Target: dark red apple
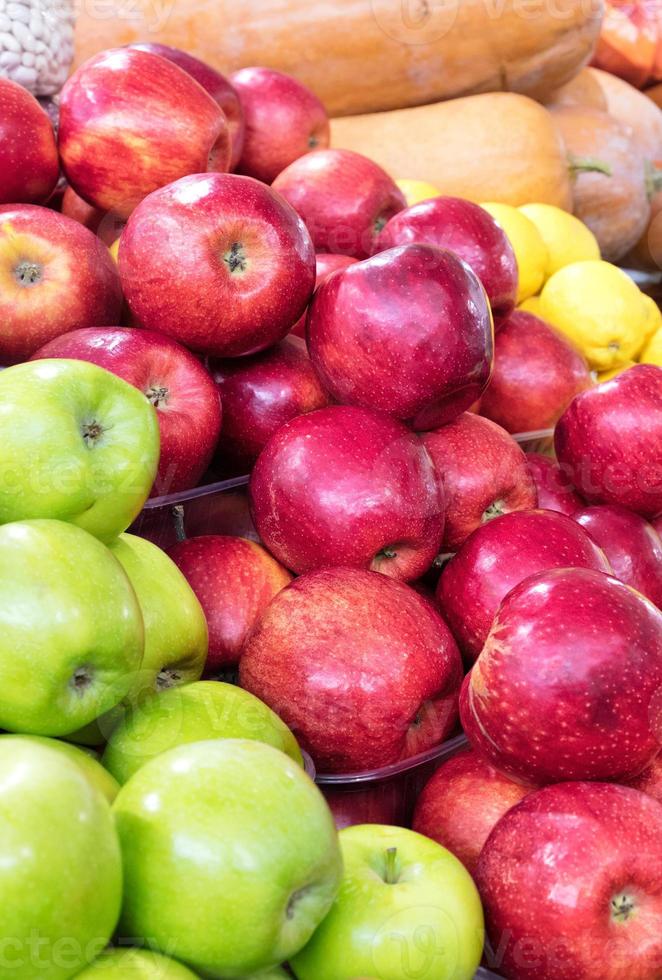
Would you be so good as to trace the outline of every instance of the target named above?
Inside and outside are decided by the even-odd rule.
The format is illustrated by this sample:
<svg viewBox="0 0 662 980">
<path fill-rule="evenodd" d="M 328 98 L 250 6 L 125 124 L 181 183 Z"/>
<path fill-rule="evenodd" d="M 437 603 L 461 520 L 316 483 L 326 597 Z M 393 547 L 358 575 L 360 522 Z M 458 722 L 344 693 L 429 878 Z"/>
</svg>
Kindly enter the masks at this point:
<svg viewBox="0 0 662 980">
<path fill-rule="evenodd" d="M 616 505 L 601 505 L 587 508 L 573 515 L 575 520 L 584 527 L 605 553 L 617 578 L 639 591 L 662 609 L 662 541 L 653 526 L 638 514 Z"/>
<path fill-rule="evenodd" d="M 627 781 L 626 785 L 645 793 L 662 803 L 662 755 L 658 754 L 649 766 L 639 775 Z"/>
<path fill-rule="evenodd" d="M 67 185 L 64 191 L 61 206 L 61 213 L 79 222 L 96 234 L 109 247 L 119 236 L 125 224 L 124 220 L 110 213 L 105 212 L 94 207 L 86 202 L 74 191 L 72 187 Z"/>
<path fill-rule="evenodd" d="M 70 76 L 61 93 L 58 144 L 65 175 L 78 194 L 97 208 L 126 218 L 141 200 L 153 191 L 189 174 L 228 169 L 230 158 L 230 135 L 224 113 L 207 92 L 186 72 L 166 59 L 143 50 L 126 48 L 105 51 L 89 59 Z"/>
<path fill-rule="evenodd" d="M 355 264 L 357 260 L 350 256 L 327 253 L 318 253 L 316 256 L 316 273 L 315 290 L 328 279 L 331 274 L 339 269 L 347 268 L 350 265 Z M 304 313 L 292 329 L 291 334 L 305 339 L 306 325 L 306 313 Z"/>
<path fill-rule="evenodd" d="M 579 492 L 591 503 L 621 504 L 649 519 L 657 516 L 662 510 L 662 369 L 654 365 L 642 364 L 633 367 L 612 379 L 578 395 L 558 422 L 555 433 L 555 446 L 558 459 L 566 468 Z"/>
<path fill-rule="evenodd" d="M 473 531 L 488 521 L 507 513 L 535 508 L 538 501 L 536 487 L 528 469 L 525 455 L 520 447 L 504 429 L 486 419 L 466 411 L 448 425 L 422 436 L 423 443 L 430 455 L 443 483 L 446 500 L 446 515 L 443 548 L 449 552 L 457 551 Z"/>
<path fill-rule="evenodd" d="M 375 570 L 402 580 L 416 580 L 427 570 L 438 553 L 443 533 L 444 496 L 441 483 L 429 456 L 417 437 L 400 423 L 363 408 L 332 406 L 298 417 L 282 426 L 267 443 L 253 470 L 249 487 L 253 517 L 260 537 L 278 560 L 297 574 L 337 564 Z"/>
<path fill-rule="evenodd" d="M 245 139 L 238 171 L 270 184 L 286 167 L 311 150 L 328 148 L 330 131 L 327 113 L 320 99 L 308 88 L 291 76 L 267 67 L 248 67 L 231 74 L 231 82 L 239 94 L 245 120 Z"/>
<path fill-rule="evenodd" d="M 241 101 L 235 88 L 225 76 L 211 66 L 183 50 L 154 42 L 140 42 L 129 46 L 160 56 L 177 65 L 193 78 L 220 106 L 226 118 L 231 144 L 230 170 L 235 168 L 241 156 L 244 142 L 245 125 Z"/>
<path fill-rule="evenodd" d="M 455 725 L 457 697 L 462 672 L 460 656 L 452 635 L 432 604 L 402 583 L 359 569 L 334 568 L 299 577 L 273 600 L 245 646 L 240 663 L 240 684 L 278 712 L 313 758 L 319 772 L 352 772 L 388 764 L 418 753 L 442 741 Z"/>
<path fill-rule="evenodd" d="M 107 248 L 93 233 L 76 221 L 47 208 L 31 205 L 6 205 L 0 208 L 0 361 L 7 365 L 26 360 L 45 343 L 70 330 L 119 322 L 122 306 L 122 295 L 116 266 Z"/>
<path fill-rule="evenodd" d="M 303 218 L 311 234 L 316 251 L 345 254 L 361 259 L 372 254 L 376 237 L 392 216 L 404 208 L 406 204 L 404 196 L 393 180 L 381 167 L 361 154 L 342 149 L 325 149 L 308 153 L 288 166 L 273 182 L 273 188 L 285 197 Z"/>
<path fill-rule="evenodd" d="M 53 127 L 49 118 L 37 101 L 25 88 L 13 81 L 0 77 L 0 204 L 23 203 L 39 204 L 46 201 L 54 189 L 59 177 L 59 160 Z"/>
<path fill-rule="evenodd" d="M 471 749 L 459 753 L 441 765 L 425 786 L 418 799 L 414 813 L 412 829 L 435 840 L 459 858 L 473 876 L 475 872 L 478 858 L 485 842 L 495 825 L 504 814 L 532 791 L 531 787 L 515 782 L 497 771 Z"/>
<path fill-rule="evenodd" d="M 602 572 L 577 567 L 555 569 L 530 576 L 508 594 L 501 605 L 481 653 L 463 687 L 461 706 L 462 727 L 474 748 L 499 770 L 514 778 L 537 784 L 580 779 L 622 779 L 637 775 L 649 765 L 662 746 L 662 613 L 634 590 Z"/>
<path fill-rule="evenodd" d="M 304 311 L 314 288 L 315 256 L 310 238 L 301 220 L 290 206 L 264 184 L 247 177 L 224 174 L 197 174 L 178 181 L 153 193 L 135 210 L 121 236 L 119 250 L 120 277 L 128 304 L 137 325 L 166 333 L 196 351 L 218 357 L 232 357 L 261 351 L 282 339 Z"/>
<path fill-rule="evenodd" d="M 571 516 L 585 507 L 585 503 L 576 491 L 562 469 L 553 458 L 537 453 L 527 453 L 526 457 L 529 470 L 537 488 L 538 496 L 538 505 L 540 509 L 551 510 Z"/>
<path fill-rule="evenodd" d="M 288 337 L 275 347 L 247 358 L 211 362 L 210 368 L 221 396 L 224 414 L 223 428 L 217 454 L 218 465 L 225 471 L 248 473 L 268 440 L 280 426 L 295 417 L 328 405 L 328 398 L 321 386 L 310 361 L 304 344 L 300 339 Z"/>
<path fill-rule="evenodd" d="M 471 270 L 454 255 L 426 244 L 397 247 L 332 275 L 316 292 L 308 313 L 307 339 L 311 360 L 326 389 L 339 402 L 372 408 L 411 422 L 419 430 L 432 429 L 449 422 L 471 406 L 484 390 L 491 376 L 494 338 L 491 315 L 482 286 Z"/>
<path fill-rule="evenodd" d="M 195 487 L 211 462 L 221 428 L 221 402 L 218 391 L 209 373 L 193 354 L 166 336 L 151 331 L 116 328 L 90 328 L 71 332 L 57 338 L 37 351 L 33 358 L 73 358 L 92 362 L 112 372 L 142 391 L 157 411 L 161 443 L 159 467 L 152 494 L 159 496 Z"/>
<path fill-rule="evenodd" d="M 467 660 L 474 661 L 484 645 L 500 605 L 511 590 L 533 574 L 549 569 L 577 566 L 608 573 L 611 569 L 606 557 L 589 535 L 570 518 L 557 512 L 536 510 L 509 514 L 491 521 L 475 531 L 443 570 L 437 589 L 437 600 Z"/>
<path fill-rule="evenodd" d="M 568 341 L 541 319 L 528 312 L 517 310 L 503 324 L 495 338 L 494 374 L 481 402 L 481 413 L 512 433 L 529 432 L 553 427 L 574 397 L 593 385 L 587 361 Z"/>
<path fill-rule="evenodd" d="M 224 535 L 243 538 L 260 543 L 260 540 L 252 520 L 246 487 L 235 490 L 202 495 L 189 500 L 184 506 L 183 524 L 185 533 L 189 537 L 205 535 Z"/>
<path fill-rule="evenodd" d="M 662 863 L 662 805 L 634 789 L 603 783 L 575 782 L 548 787 L 526 797 L 501 819 L 486 843 L 478 864 L 476 879 L 485 910 L 488 933 L 493 948 L 499 952 L 499 971 L 512 980 L 653 980 L 659 975 L 662 958 L 662 889 L 659 882 Z"/>
<path fill-rule="evenodd" d="M 388 780 L 383 782 L 350 784 L 338 787 L 324 784 L 320 786 L 338 829 L 361 824 L 370 823 L 384 824 L 392 826 L 406 826 L 406 800 L 401 783 L 397 780 Z"/>
<path fill-rule="evenodd" d="M 237 664 L 249 635 L 260 620 L 272 599 L 291 582 L 292 577 L 260 544 L 240 538 L 215 535 L 186 539 L 168 550 L 168 554 L 183 573 L 202 605 L 209 627 L 209 650 L 204 673 L 209 675 Z"/>
<path fill-rule="evenodd" d="M 651 523 L 658 534 L 662 537 L 662 515 L 653 519 Z"/>
<path fill-rule="evenodd" d="M 475 203 L 455 197 L 438 196 L 413 205 L 392 217 L 376 239 L 373 251 L 380 252 L 397 246 L 415 243 L 424 243 L 452 251 L 467 263 L 479 278 L 487 293 L 497 326 L 514 310 L 517 296 L 518 280 L 517 262 L 510 242 L 503 230 L 489 213 Z"/>
</svg>

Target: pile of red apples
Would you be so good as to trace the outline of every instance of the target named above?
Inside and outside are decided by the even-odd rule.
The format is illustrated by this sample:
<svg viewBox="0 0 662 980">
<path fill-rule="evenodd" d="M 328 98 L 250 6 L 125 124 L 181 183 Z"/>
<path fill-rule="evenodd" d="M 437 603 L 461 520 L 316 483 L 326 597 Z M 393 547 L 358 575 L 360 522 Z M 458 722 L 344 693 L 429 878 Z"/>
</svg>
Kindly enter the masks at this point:
<svg viewBox="0 0 662 980">
<path fill-rule="evenodd" d="M 511 980 L 654 980 L 662 975 L 662 501 L 662 369 L 643 364 L 597 386 L 582 356 L 543 320 L 515 309 L 518 277 L 514 252 L 498 223 L 475 203 L 443 196 L 408 207 L 395 181 L 369 158 L 329 147 L 329 125 L 322 103 L 294 79 L 269 69 L 247 67 L 228 79 L 182 51 L 148 43 L 102 53 L 78 68 L 60 93 L 58 134 L 37 102 L 16 84 L 0 79 L 0 363 L 4 367 L 35 358 L 77 358 L 95 363 L 140 388 L 158 412 L 162 451 L 153 496 L 177 493 L 226 476 L 249 475 L 248 505 L 237 495 L 185 510 L 185 537 L 168 550 L 200 598 L 211 632 L 207 677 L 237 672 L 240 684 L 279 713 L 323 773 L 357 773 L 416 756 L 464 730 L 470 746 L 437 770 L 417 801 L 412 826 L 455 852 L 475 877 L 483 901 L 496 964 Z M 513 435 L 554 428 L 554 455 L 526 454 Z"/>
</svg>

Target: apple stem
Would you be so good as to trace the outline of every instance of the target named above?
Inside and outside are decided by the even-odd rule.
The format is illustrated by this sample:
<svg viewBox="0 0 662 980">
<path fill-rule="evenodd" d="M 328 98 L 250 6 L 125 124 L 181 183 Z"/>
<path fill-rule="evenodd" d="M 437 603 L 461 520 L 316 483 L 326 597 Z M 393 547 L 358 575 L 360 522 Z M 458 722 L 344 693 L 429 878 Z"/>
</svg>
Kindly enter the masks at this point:
<svg viewBox="0 0 662 980">
<path fill-rule="evenodd" d="M 387 559 L 391 560 L 397 558 L 397 551 L 393 548 L 389 546 L 385 546 L 381 551 L 377 553 L 376 560 Z"/>
<path fill-rule="evenodd" d="M 611 177 L 612 175 L 612 169 L 607 163 L 594 157 L 580 157 L 571 154 L 568 158 L 569 169 L 573 175 L 578 173 L 587 172 L 599 173 Z"/>
<path fill-rule="evenodd" d="M 392 847 L 385 850 L 385 874 L 384 881 L 388 884 L 394 884 L 398 881 L 397 856 L 397 847 Z"/>
<path fill-rule="evenodd" d="M 182 504 L 172 507 L 172 516 L 175 534 L 178 542 L 187 540 L 184 523 L 184 508 Z"/>
</svg>

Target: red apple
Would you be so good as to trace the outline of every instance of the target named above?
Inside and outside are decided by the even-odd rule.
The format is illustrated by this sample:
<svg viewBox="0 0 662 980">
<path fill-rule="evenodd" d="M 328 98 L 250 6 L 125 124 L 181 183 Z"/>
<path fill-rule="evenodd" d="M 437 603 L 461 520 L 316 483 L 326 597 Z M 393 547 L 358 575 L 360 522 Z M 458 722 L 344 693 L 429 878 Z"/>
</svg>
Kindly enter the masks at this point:
<svg viewBox="0 0 662 980">
<path fill-rule="evenodd" d="M 122 307 L 122 295 L 116 266 L 107 248 L 94 234 L 77 222 L 50 209 L 32 205 L 7 205 L 0 208 L 0 362 L 6 365 L 26 360 L 38 349 L 53 338 L 73 329 L 118 322 Z"/>
<path fill-rule="evenodd" d="M 652 525 L 659 535 L 662 537 L 662 515 L 661 515 L 651 521 Z"/>
<path fill-rule="evenodd" d="M 586 508 L 573 515 L 575 520 L 584 527 L 605 553 L 611 565 L 615 577 L 643 594 L 662 609 L 662 541 L 653 527 L 641 516 L 617 505 L 603 505 Z"/>
<path fill-rule="evenodd" d="M 574 566 L 609 573 L 611 569 L 605 555 L 585 531 L 570 518 L 558 513 L 539 510 L 509 514 L 489 522 L 473 533 L 444 569 L 437 587 L 437 600 L 467 660 L 474 661 L 485 643 L 500 605 L 511 590 L 533 574 L 549 569 Z"/>
<path fill-rule="evenodd" d="M 409 245 L 389 250 L 332 275 L 316 292 L 308 313 L 307 340 L 311 359 L 327 391 L 339 402 L 369 407 L 412 422 L 415 429 L 432 429 L 452 420 L 479 398 L 490 379 L 494 341 L 492 319 L 483 288 L 471 270 L 453 254 L 428 245 Z"/>
<path fill-rule="evenodd" d="M 520 447 L 504 429 L 486 419 L 466 411 L 452 422 L 438 430 L 423 434 L 422 440 L 431 457 L 444 486 L 446 501 L 446 516 L 443 546 L 445 551 L 456 552 L 472 532 L 491 519 L 513 511 L 529 510 L 537 506 L 537 490 L 528 469 L 525 455 Z"/>
<path fill-rule="evenodd" d="M 291 163 L 312 150 L 328 147 L 330 134 L 328 117 L 323 104 L 311 90 L 289 75 L 266 67 L 248 67 L 234 73 L 231 80 L 240 97 L 245 119 L 245 140 L 238 171 L 269 184 Z"/>
<path fill-rule="evenodd" d="M 472 202 L 454 197 L 438 196 L 413 205 L 392 217 L 376 239 L 374 250 L 378 252 L 397 246 L 415 243 L 424 243 L 452 251 L 467 263 L 478 277 L 486 291 L 496 323 L 500 324 L 513 310 L 517 299 L 518 275 L 516 258 L 509 240 L 502 229 L 487 211 Z"/>
<path fill-rule="evenodd" d="M 188 174 L 227 169 L 230 161 L 230 135 L 224 114 L 210 95 L 181 68 L 160 56 L 132 48 L 105 51 L 88 60 L 72 74 L 62 89 L 60 105 L 59 150 L 67 180 L 80 196 L 96 207 L 126 218 L 140 201 L 153 191 Z"/>
<path fill-rule="evenodd" d="M 585 503 L 576 491 L 558 463 L 550 457 L 535 453 L 527 453 L 526 457 L 529 470 L 537 488 L 538 496 L 538 505 L 540 509 L 551 510 L 571 516 L 585 507 Z"/>
<path fill-rule="evenodd" d="M 77 194 L 72 187 L 67 185 L 64 191 L 61 208 L 61 213 L 79 222 L 96 234 L 109 247 L 120 235 L 125 224 L 124 220 L 111 213 L 107 213 L 90 205 Z"/>
<path fill-rule="evenodd" d="M 193 78 L 218 104 L 225 115 L 230 136 L 231 150 L 229 169 L 234 169 L 239 161 L 243 149 L 245 129 L 243 110 L 239 96 L 235 88 L 227 78 L 213 67 L 183 50 L 154 42 L 139 42 L 129 46 L 160 56 L 177 65 Z"/>
<path fill-rule="evenodd" d="M 167 551 L 187 579 L 203 608 L 209 628 L 209 650 L 205 671 L 208 676 L 238 663 L 248 636 L 260 620 L 270 602 L 291 581 L 292 576 L 260 545 L 246 539 L 216 535 L 186 539 Z"/>
<path fill-rule="evenodd" d="M 289 337 L 275 347 L 247 358 L 212 362 L 209 366 L 220 392 L 224 413 L 222 436 L 218 446 L 217 459 L 221 469 L 248 473 L 268 440 L 281 425 L 295 417 L 326 406 L 329 400 L 320 384 L 301 340 Z"/>
<path fill-rule="evenodd" d="M 273 188 L 285 197 L 301 216 L 308 227 L 317 251 L 351 255 L 357 258 L 365 258 L 372 253 L 376 237 L 391 217 L 406 206 L 405 198 L 391 177 L 373 161 L 355 152 L 341 149 L 325 149 L 308 153 L 288 166 L 273 182 Z"/>
<path fill-rule="evenodd" d="M 649 519 L 657 516 L 662 510 L 662 369 L 653 365 L 636 365 L 612 379 L 578 395 L 558 422 L 555 433 L 555 446 L 558 459 L 566 468 L 579 492 L 591 503 L 621 504 Z"/>
<path fill-rule="evenodd" d="M 33 358 L 73 358 L 92 362 L 112 372 L 142 391 L 157 411 L 161 444 L 159 467 L 152 494 L 159 496 L 188 489 L 197 485 L 211 461 L 221 429 L 221 401 L 213 379 L 197 358 L 170 338 L 152 331 L 117 328 L 90 328 L 70 332 L 55 339 L 37 351 Z"/>
<path fill-rule="evenodd" d="M 312 244 L 303 224 L 291 207 L 269 188 L 250 178 L 224 174 L 191 175 L 153 193 L 135 210 L 121 236 L 119 250 L 119 270 L 126 298 L 137 325 L 166 333 L 196 351 L 219 357 L 233 357 L 257 352 L 281 340 L 303 312 L 314 288 L 315 260 Z"/>
<path fill-rule="evenodd" d="M 574 397 L 593 385 L 587 362 L 568 341 L 541 319 L 528 312 L 516 310 L 506 321 L 496 335 L 493 377 L 481 401 L 481 413 L 513 433 L 534 431 L 553 427 Z"/>
<path fill-rule="evenodd" d="M 565 567 L 532 575 L 505 596 L 481 653 L 465 683 L 461 698 L 461 717 L 464 730 L 474 748 L 499 770 L 514 778 L 537 784 L 578 779 L 622 779 L 642 773 L 662 747 L 662 613 L 634 590 L 606 574 L 583 568 Z"/>
<path fill-rule="evenodd" d="M 253 469 L 249 487 L 253 517 L 262 541 L 285 566 L 299 573 L 330 566 L 343 565 L 375 570 L 399 579 L 413 580 L 424 574 L 438 553 L 443 533 L 444 496 L 442 487 L 429 456 L 416 436 L 398 422 L 363 408 L 333 406 L 295 418 L 280 428 L 270 439 Z"/>
<path fill-rule="evenodd" d="M 486 840 L 499 819 L 531 791 L 531 787 L 515 782 L 497 771 L 472 750 L 465 750 L 443 763 L 425 786 L 417 801 L 412 827 L 416 831 L 435 840 L 459 858 L 473 876 L 479 855 Z"/>
<path fill-rule="evenodd" d="M 367 783 L 360 783 L 354 786 L 350 783 L 340 787 L 322 784 L 320 788 L 333 815 L 337 829 L 350 826 L 371 823 L 393 826 L 407 826 L 406 811 L 406 799 L 401 782 L 397 780 L 388 780 L 383 782 Z"/>
<path fill-rule="evenodd" d="M 183 520 L 185 533 L 189 537 L 214 534 L 245 538 L 260 544 L 260 540 L 252 520 L 246 487 L 235 490 L 202 495 L 189 500 L 185 503 Z"/>
<path fill-rule="evenodd" d="M 648 767 L 639 775 L 627 781 L 626 785 L 645 793 L 662 803 L 662 755 L 658 754 Z"/>
<path fill-rule="evenodd" d="M 316 273 L 315 290 L 328 279 L 332 273 L 340 269 L 346 268 L 350 265 L 355 264 L 357 260 L 350 256 L 327 253 L 318 253 L 316 256 Z M 298 337 L 305 338 L 306 324 L 306 312 L 300 318 L 290 332 Z"/>
<path fill-rule="evenodd" d="M 319 772 L 350 772 L 386 765 L 423 751 L 442 741 L 455 725 L 457 694 L 462 675 L 461 661 L 454 639 L 434 606 L 407 586 L 380 575 L 358 569 L 334 568 L 299 577 L 273 600 L 245 646 L 240 663 L 240 684 L 278 712 L 313 758 Z"/>
<path fill-rule="evenodd" d="M 54 132 L 50 119 L 33 96 L 22 86 L 6 78 L 0 77 L 0 204 L 21 203 L 43 203 L 48 199 L 54 189 L 59 177 L 59 162 Z"/>
<path fill-rule="evenodd" d="M 487 929 L 493 948 L 499 951 L 499 969 L 512 980 L 614 980 L 624 978 L 651 980 L 658 977 L 662 960 L 662 890 L 659 885 L 662 862 L 662 805 L 634 789 L 602 783 L 580 782 L 551 786 L 528 796 L 502 818 L 488 840 L 479 860 L 476 878 L 485 909 Z"/>
</svg>

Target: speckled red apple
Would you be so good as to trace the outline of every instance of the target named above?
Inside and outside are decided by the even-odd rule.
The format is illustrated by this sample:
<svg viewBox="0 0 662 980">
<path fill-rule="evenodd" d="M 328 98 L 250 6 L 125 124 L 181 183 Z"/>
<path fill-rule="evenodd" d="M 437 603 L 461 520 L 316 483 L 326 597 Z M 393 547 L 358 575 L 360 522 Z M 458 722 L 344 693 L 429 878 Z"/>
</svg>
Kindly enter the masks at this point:
<svg viewBox="0 0 662 980">
<path fill-rule="evenodd" d="M 573 487 L 570 480 L 555 460 L 551 457 L 536 453 L 527 453 L 526 457 L 529 470 L 537 488 L 538 496 L 538 505 L 540 509 L 551 510 L 570 516 L 585 507 L 585 503 Z"/>
<path fill-rule="evenodd" d="M 533 574 L 549 569 L 576 566 L 607 572 L 611 571 L 607 558 L 586 532 L 567 516 L 549 511 L 536 510 L 509 514 L 489 522 L 474 532 L 444 569 L 437 587 L 437 600 L 467 660 L 474 661 L 483 647 L 501 602 L 513 588 Z"/>
<path fill-rule="evenodd" d="M 559 568 L 531 576 L 510 592 L 503 601 L 483 649 L 463 687 L 460 706 L 463 728 L 473 747 L 498 769 L 514 778 L 540 784 L 578 779 L 615 780 L 637 775 L 649 765 L 662 746 L 662 613 L 641 595 L 609 575 L 584 568 Z"/>
<path fill-rule="evenodd" d="M 256 462 L 249 485 L 252 511 L 257 531 L 268 548 L 285 566 L 298 573 L 339 565 L 371 569 L 402 580 L 415 580 L 427 570 L 438 553 L 443 533 L 444 498 L 442 485 L 429 456 L 417 437 L 400 423 L 366 409 L 344 406 L 332 406 L 293 419 L 274 434 Z"/>
<path fill-rule="evenodd" d="M 299 577 L 273 600 L 248 642 L 240 662 L 240 683 L 279 713 L 314 760 L 319 771 L 350 772 L 388 764 L 420 752 L 442 741 L 455 725 L 457 696 L 462 673 L 460 656 L 453 637 L 433 605 L 404 584 L 373 573 L 355 569 L 335 568 Z"/>
<path fill-rule="evenodd" d="M 59 178 L 59 162 L 53 127 L 49 118 L 37 101 L 25 88 L 13 81 L 0 77 L 0 204 L 25 203 L 39 204 L 47 201 Z"/>
<path fill-rule="evenodd" d="M 64 191 L 61 206 L 61 213 L 79 222 L 96 234 L 109 247 L 119 236 L 125 224 L 125 220 L 111 213 L 107 213 L 89 204 L 78 195 L 71 186 L 67 185 Z"/>
<path fill-rule="evenodd" d="M 645 793 L 662 803 L 662 755 L 658 754 L 649 766 L 639 775 L 631 779 L 626 781 L 626 785 Z"/>
</svg>

